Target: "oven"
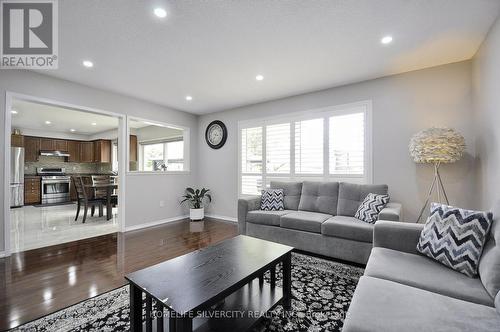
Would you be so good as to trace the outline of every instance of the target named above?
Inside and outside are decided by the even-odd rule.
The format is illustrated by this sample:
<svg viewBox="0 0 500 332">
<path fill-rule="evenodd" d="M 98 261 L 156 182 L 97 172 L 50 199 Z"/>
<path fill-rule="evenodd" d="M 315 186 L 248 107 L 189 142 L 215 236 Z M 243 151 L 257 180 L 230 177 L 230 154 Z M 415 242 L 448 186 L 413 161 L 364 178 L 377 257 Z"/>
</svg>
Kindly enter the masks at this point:
<svg viewBox="0 0 500 332">
<path fill-rule="evenodd" d="M 36 172 L 43 177 L 41 177 L 41 198 L 42 204 L 46 204 L 61 203 L 70 201 L 71 179 L 69 176 L 64 175 L 64 168 L 41 168 Z"/>
</svg>

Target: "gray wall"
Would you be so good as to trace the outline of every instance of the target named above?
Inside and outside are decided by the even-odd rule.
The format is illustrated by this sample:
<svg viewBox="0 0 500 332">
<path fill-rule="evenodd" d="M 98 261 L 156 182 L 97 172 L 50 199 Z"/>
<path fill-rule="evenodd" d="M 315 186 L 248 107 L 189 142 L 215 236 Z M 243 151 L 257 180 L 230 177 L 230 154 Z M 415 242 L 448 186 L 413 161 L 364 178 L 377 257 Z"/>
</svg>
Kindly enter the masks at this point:
<svg viewBox="0 0 500 332">
<path fill-rule="evenodd" d="M 499 127 L 500 123 L 500 20 L 497 19 L 480 49 L 474 58 L 473 65 L 473 73 L 475 124 L 476 132 L 477 174 L 478 196 L 479 204 L 482 209 L 489 209 L 499 202 L 500 198 L 500 131 Z"/>
<path fill-rule="evenodd" d="M 0 171 L 2 175 L 0 185 L 4 188 L 4 132 L 5 95 L 7 91 L 19 93 L 56 100 L 77 105 L 95 108 L 122 114 L 132 115 L 137 117 L 186 126 L 191 128 L 191 142 L 195 142 L 191 148 L 191 172 L 187 174 L 131 175 L 127 176 L 127 191 L 125 199 L 126 209 L 126 227 L 183 215 L 186 211 L 178 205 L 178 201 L 186 186 L 195 185 L 196 179 L 197 151 L 196 147 L 197 135 L 197 117 L 193 115 L 121 95 L 58 79 L 32 72 L 19 70 L 2 70 L 0 74 L 0 104 L 1 116 L 0 125 L 2 129 L 2 144 L 0 144 Z M 0 206 L 2 217 L 0 224 L 0 251 L 4 251 L 4 214 L 3 197 L 4 192 L 2 188 Z M 164 207 L 160 207 L 159 201 L 164 200 Z"/>
<path fill-rule="evenodd" d="M 373 100 L 373 129 L 374 183 L 388 183 L 393 201 L 403 202 L 406 219 L 414 220 L 423 201 L 432 176 L 432 167 L 428 165 L 416 165 L 410 158 L 408 152 L 408 143 L 411 136 L 422 129 L 433 126 L 443 126 L 454 127 L 464 135 L 467 141 L 469 154 L 461 161 L 456 164 L 443 166 L 442 173 L 452 203 L 467 207 L 474 207 L 474 191 L 470 189 L 474 182 L 473 159 L 473 130 L 470 124 L 472 119 L 471 61 L 457 63 L 421 70 L 278 100 L 207 115 L 200 117 L 198 138 L 199 146 L 200 184 L 212 189 L 214 201 L 207 213 L 236 218 L 238 178 L 237 161 L 238 156 L 237 141 L 237 121 L 295 112 L 365 100 Z M 214 119 L 223 120 L 228 128 L 228 140 L 225 146 L 219 150 L 211 150 L 204 141 L 204 134 L 207 124 Z"/>
</svg>

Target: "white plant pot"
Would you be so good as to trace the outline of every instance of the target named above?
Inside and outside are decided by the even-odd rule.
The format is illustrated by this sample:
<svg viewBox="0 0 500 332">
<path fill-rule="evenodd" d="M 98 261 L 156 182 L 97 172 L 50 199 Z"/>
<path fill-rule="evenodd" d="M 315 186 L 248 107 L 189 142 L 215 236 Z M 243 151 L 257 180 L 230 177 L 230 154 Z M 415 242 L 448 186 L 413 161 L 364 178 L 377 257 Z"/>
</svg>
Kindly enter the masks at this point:
<svg viewBox="0 0 500 332">
<path fill-rule="evenodd" d="M 197 209 L 190 209 L 190 218 L 192 221 L 196 221 L 201 220 L 204 218 L 204 207 Z"/>
</svg>

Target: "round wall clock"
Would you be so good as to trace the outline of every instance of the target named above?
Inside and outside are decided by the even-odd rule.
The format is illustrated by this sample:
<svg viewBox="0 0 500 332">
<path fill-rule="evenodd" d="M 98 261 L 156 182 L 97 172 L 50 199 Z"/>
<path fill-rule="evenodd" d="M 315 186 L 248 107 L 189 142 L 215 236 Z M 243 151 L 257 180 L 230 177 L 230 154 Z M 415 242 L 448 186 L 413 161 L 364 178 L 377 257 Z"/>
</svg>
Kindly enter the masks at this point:
<svg viewBox="0 0 500 332">
<path fill-rule="evenodd" d="M 227 129 L 225 125 L 222 121 L 216 120 L 210 123 L 206 128 L 205 137 L 207 143 L 210 147 L 214 149 L 218 149 L 222 147 L 225 143 L 227 138 Z"/>
</svg>

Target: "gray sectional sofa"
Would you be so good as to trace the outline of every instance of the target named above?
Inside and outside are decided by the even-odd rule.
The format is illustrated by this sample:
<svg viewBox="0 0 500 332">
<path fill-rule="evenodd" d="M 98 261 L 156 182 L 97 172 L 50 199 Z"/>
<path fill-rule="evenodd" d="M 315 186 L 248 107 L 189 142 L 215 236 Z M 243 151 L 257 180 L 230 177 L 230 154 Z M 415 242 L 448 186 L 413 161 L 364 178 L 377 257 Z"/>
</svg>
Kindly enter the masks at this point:
<svg viewBox="0 0 500 332">
<path fill-rule="evenodd" d="M 238 200 L 238 223 L 239 233 L 292 246 L 299 249 L 339 259 L 365 264 L 371 252 L 374 226 L 354 218 L 355 212 L 368 193 L 388 194 L 388 185 L 363 185 L 341 182 L 317 182 L 305 181 L 303 182 L 271 182 L 271 189 L 284 189 L 284 197 L 285 211 L 260 211 L 260 197 L 243 198 Z M 391 202 L 379 213 L 379 219 L 401 221 L 401 204 Z"/>
<path fill-rule="evenodd" d="M 495 220 L 479 264 L 479 278 L 470 278 L 416 252 L 416 247 L 423 224 L 397 223 L 386 221 L 378 221 L 374 228 L 374 243 L 366 269 L 357 286 L 344 323 L 343 332 L 360 332 L 441 331 L 500 331 L 500 221 Z"/>
</svg>

